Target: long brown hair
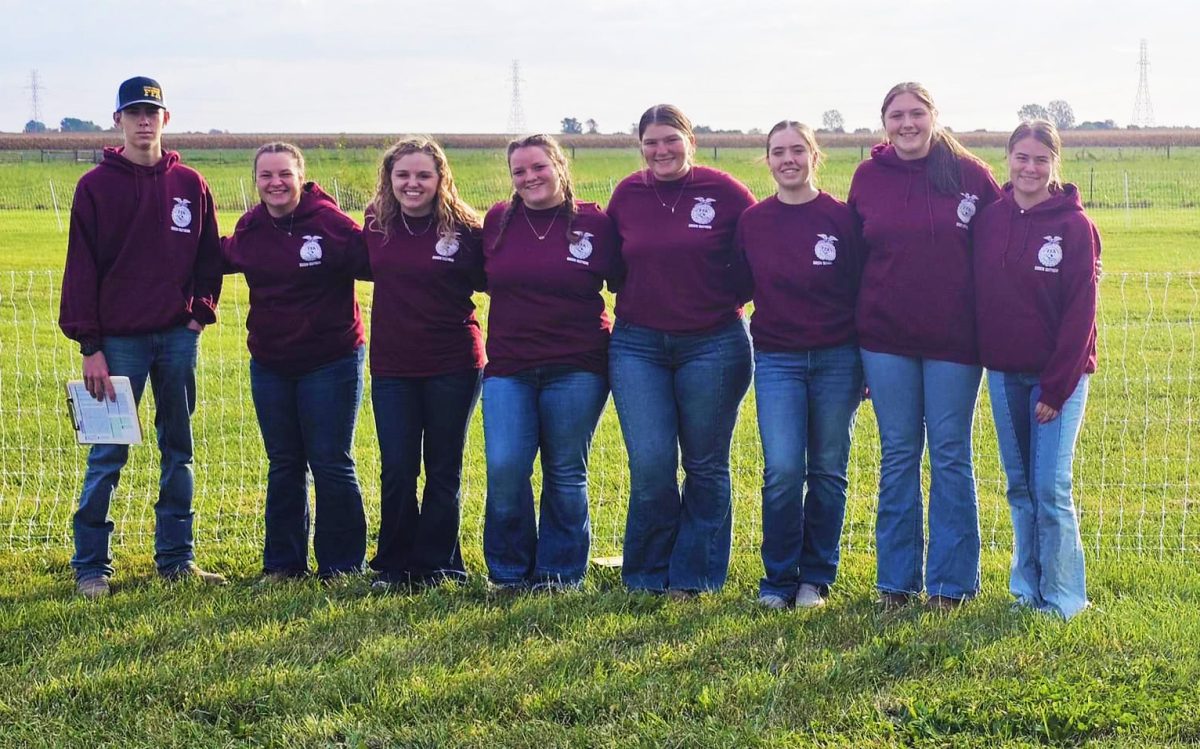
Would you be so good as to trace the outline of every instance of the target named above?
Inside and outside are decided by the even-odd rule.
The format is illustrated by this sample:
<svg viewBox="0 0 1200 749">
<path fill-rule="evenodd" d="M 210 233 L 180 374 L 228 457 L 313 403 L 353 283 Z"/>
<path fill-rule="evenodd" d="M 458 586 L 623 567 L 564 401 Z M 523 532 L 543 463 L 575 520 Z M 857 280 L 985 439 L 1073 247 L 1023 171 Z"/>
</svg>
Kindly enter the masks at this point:
<svg viewBox="0 0 1200 749">
<path fill-rule="evenodd" d="M 989 169 L 987 165 L 963 146 L 955 137 L 936 121 L 937 109 L 929 92 L 922 84 L 915 82 L 903 82 L 897 84 L 890 89 L 884 99 L 881 108 L 881 120 L 886 125 L 886 113 L 891 102 L 898 96 L 905 93 L 911 94 L 934 115 L 935 123 L 932 130 L 927 172 L 932 186 L 938 193 L 953 195 L 959 191 L 962 180 L 960 161 L 965 160 L 976 163 L 985 169 Z"/>
<path fill-rule="evenodd" d="M 570 169 L 565 153 L 556 139 L 549 134 L 534 134 L 512 140 L 508 143 L 506 151 L 506 162 L 511 163 L 511 155 L 520 148 L 533 147 L 540 147 L 547 156 L 556 174 L 563 192 L 567 216 L 566 235 L 568 243 L 575 243 L 579 238 L 573 228 L 573 223 L 579 211 L 575 201 Z M 518 207 L 524 205 L 523 200 L 514 188 L 506 209 L 502 215 L 494 247 L 498 247 L 506 229 Z"/>
<path fill-rule="evenodd" d="M 1059 170 L 1060 165 L 1061 139 L 1055 125 L 1047 120 L 1037 119 L 1021 123 L 1011 134 L 1005 152 L 1010 155 L 1018 142 L 1026 138 L 1032 138 L 1048 148 L 1051 152 L 1053 159 L 1049 187 L 1051 192 L 1061 191 L 1062 187 L 1061 176 Z"/>
<path fill-rule="evenodd" d="M 415 136 L 397 142 L 384 153 L 380 166 L 377 190 L 369 205 L 375 216 L 375 220 L 369 228 L 390 238 L 393 226 L 399 218 L 401 208 L 392 188 L 391 172 L 396 160 L 411 153 L 422 153 L 428 155 L 434 163 L 439 180 L 433 208 L 439 237 L 452 236 L 456 226 L 474 230 L 481 226 L 481 221 L 476 211 L 459 196 L 445 153 L 437 142 L 425 136 Z"/>
</svg>

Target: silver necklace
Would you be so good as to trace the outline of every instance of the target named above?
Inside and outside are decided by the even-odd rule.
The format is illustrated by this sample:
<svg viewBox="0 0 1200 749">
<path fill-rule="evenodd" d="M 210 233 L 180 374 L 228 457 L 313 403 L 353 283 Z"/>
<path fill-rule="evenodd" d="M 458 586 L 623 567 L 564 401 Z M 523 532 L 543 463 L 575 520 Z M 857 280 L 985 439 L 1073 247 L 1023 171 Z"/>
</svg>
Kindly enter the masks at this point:
<svg viewBox="0 0 1200 749">
<path fill-rule="evenodd" d="M 276 229 L 287 234 L 287 236 L 291 237 L 294 224 L 294 220 L 295 212 L 293 211 L 289 216 L 289 221 L 287 230 L 282 229 L 273 217 L 271 219 L 273 224 Z"/>
<path fill-rule="evenodd" d="M 652 173 L 650 176 L 652 188 L 656 196 L 663 208 L 667 208 L 673 214 L 685 191 L 692 177 L 692 172 L 690 168 L 687 177 L 683 179 L 679 194 L 676 197 L 673 203 L 669 206 L 663 200 L 657 189 L 657 182 Z"/>
<path fill-rule="evenodd" d="M 534 226 L 529 216 L 527 208 L 522 211 L 524 217 L 531 230 L 539 241 L 544 241 L 552 229 L 562 208 L 562 204 L 560 204 L 545 232 L 543 233 L 539 233 Z"/>
<path fill-rule="evenodd" d="M 402 210 L 400 213 L 403 225 L 410 236 L 420 236 L 428 232 L 434 222 L 434 215 L 430 213 L 429 221 L 424 229 L 419 232 L 414 232 L 410 227 Z"/>
</svg>

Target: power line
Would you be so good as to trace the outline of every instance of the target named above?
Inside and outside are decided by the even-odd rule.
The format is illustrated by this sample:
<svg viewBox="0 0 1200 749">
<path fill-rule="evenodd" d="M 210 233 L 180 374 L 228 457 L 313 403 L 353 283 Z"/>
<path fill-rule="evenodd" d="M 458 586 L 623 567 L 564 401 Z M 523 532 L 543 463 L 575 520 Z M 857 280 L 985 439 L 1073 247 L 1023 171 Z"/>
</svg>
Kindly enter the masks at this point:
<svg viewBox="0 0 1200 749">
<path fill-rule="evenodd" d="M 1140 53 L 1138 65 L 1139 71 L 1139 84 L 1135 100 L 1131 124 L 1140 127 L 1155 127 L 1155 120 L 1153 106 L 1150 97 L 1148 81 L 1149 62 L 1148 57 L 1148 42 L 1143 38 L 1140 42 Z"/>
<path fill-rule="evenodd" d="M 32 120 L 38 122 L 42 122 L 41 115 L 41 93 L 45 90 L 40 82 L 38 70 L 34 69 L 30 71 L 30 81 L 29 85 L 25 87 L 30 93 L 30 99 L 32 114 Z"/>
<path fill-rule="evenodd" d="M 523 82 L 520 72 L 520 61 L 514 58 L 511 69 L 511 100 L 508 124 L 508 132 L 512 135 L 519 135 L 526 132 L 525 118 L 522 101 L 521 86 Z"/>
</svg>

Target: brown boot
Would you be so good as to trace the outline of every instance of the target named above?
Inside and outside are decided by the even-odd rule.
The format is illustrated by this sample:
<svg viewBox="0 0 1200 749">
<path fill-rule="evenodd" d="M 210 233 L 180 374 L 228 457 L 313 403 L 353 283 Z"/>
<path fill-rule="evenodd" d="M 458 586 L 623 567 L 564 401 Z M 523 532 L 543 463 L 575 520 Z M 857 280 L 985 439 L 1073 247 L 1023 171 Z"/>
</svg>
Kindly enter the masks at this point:
<svg viewBox="0 0 1200 749">
<path fill-rule="evenodd" d="M 897 611 L 907 606 L 912 602 L 913 598 L 911 594 L 886 591 L 881 591 L 879 594 L 878 603 L 885 612 Z"/>
<path fill-rule="evenodd" d="M 962 606 L 965 601 L 965 599 L 936 595 L 928 598 L 925 604 L 926 608 L 931 611 L 946 612 L 952 611 Z"/>
</svg>

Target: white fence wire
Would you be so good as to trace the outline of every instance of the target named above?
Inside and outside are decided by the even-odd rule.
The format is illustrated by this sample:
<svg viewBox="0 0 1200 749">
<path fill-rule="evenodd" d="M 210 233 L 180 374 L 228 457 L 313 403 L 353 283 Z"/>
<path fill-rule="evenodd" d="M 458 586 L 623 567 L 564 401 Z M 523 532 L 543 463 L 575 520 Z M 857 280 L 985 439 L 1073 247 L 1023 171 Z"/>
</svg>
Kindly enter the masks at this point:
<svg viewBox="0 0 1200 749">
<path fill-rule="evenodd" d="M 1191 507 L 1200 473 L 1194 447 L 1198 400 L 1197 318 L 1200 313 L 1200 274 L 1111 274 L 1101 282 L 1100 369 L 1093 379 L 1075 469 L 1075 491 L 1086 546 L 1093 552 L 1159 556 L 1197 550 L 1200 539 L 1191 522 Z M 0 538 L 0 547 L 27 549 L 67 547 L 85 462 L 85 449 L 76 445 L 64 402 L 63 381 L 79 376 L 80 359 L 74 345 L 62 336 L 56 325 L 61 272 L 48 270 L 0 272 Z M 198 371 L 199 402 L 195 419 L 197 537 L 261 545 L 266 462 L 250 396 L 244 334 L 246 289 L 240 277 L 230 277 L 223 297 L 220 323 L 204 332 Z M 595 555 L 620 554 L 628 490 L 627 461 L 611 400 L 593 443 L 590 478 Z M 843 544 L 848 549 L 872 549 L 879 453 L 874 417 L 869 401 L 858 411 L 850 467 L 850 495 Z M 751 393 L 742 407 L 732 452 L 736 549 L 746 553 L 757 549 L 760 539 L 761 454 Z M 1011 532 L 986 387 L 981 394 L 974 433 L 983 543 L 989 548 L 1008 548 Z M 118 544 L 152 533 L 159 461 L 150 427 L 147 444 L 134 448 L 112 506 Z M 474 414 L 464 469 L 464 543 L 479 548 L 486 485 L 479 412 Z M 378 519 L 379 460 L 370 398 L 365 398 L 353 449 L 373 529 Z M 150 389 L 141 407 L 143 424 L 153 425 Z M 361 298 L 369 318 L 370 285 L 363 285 Z"/>
</svg>

